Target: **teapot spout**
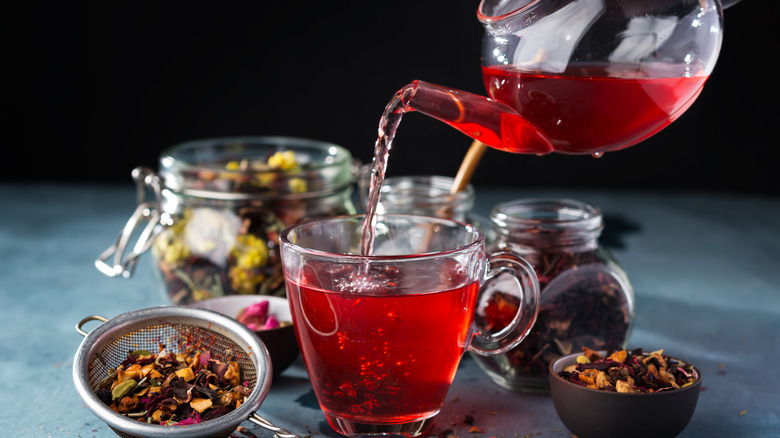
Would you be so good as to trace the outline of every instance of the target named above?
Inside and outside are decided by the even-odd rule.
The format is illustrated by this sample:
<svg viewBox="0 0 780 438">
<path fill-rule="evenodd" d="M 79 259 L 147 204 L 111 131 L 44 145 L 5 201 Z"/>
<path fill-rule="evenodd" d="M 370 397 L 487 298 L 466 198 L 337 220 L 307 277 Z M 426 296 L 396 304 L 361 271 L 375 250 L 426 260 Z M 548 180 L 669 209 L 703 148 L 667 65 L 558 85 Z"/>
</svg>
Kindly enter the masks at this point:
<svg viewBox="0 0 780 438">
<path fill-rule="evenodd" d="M 534 125 L 509 106 L 499 101 L 475 94 L 417 80 L 410 84 L 410 92 L 405 106 L 407 111 L 415 111 L 440 120 L 470 137 L 496 149 L 513 153 L 542 155 L 553 152 L 554 148 L 549 138 Z"/>
</svg>

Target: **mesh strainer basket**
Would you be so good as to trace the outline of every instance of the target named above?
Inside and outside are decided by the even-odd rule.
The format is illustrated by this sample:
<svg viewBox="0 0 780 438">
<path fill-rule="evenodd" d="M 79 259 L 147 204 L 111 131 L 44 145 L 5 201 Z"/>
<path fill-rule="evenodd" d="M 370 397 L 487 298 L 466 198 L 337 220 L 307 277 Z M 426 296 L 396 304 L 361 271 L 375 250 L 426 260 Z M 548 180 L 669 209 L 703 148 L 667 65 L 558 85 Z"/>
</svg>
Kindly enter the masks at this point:
<svg viewBox="0 0 780 438">
<path fill-rule="evenodd" d="M 78 349 L 73 362 L 73 379 L 77 392 L 87 407 L 121 437 L 229 437 L 242 422 L 246 420 L 272 431 L 281 438 L 297 436 L 281 428 L 274 426 L 256 413 L 270 389 L 272 376 L 270 356 L 262 341 L 250 330 L 238 321 L 209 310 L 177 306 L 162 306 L 128 312 L 110 319 L 98 316 L 88 316 L 77 324 L 77 331 L 85 337 Z M 184 352 L 188 345 L 197 345 L 209 351 L 213 358 L 224 361 L 233 359 L 240 365 L 242 380 L 247 382 L 252 392 L 243 404 L 228 414 L 197 424 L 182 426 L 164 426 L 145 423 L 114 412 L 97 397 L 95 391 L 100 381 L 104 378 L 126 358 L 129 351 L 139 349 L 158 351 L 163 344 L 168 352 Z M 98 320 L 104 322 L 88 333 L 81 328 L 88 322 Z"/>
</svg>

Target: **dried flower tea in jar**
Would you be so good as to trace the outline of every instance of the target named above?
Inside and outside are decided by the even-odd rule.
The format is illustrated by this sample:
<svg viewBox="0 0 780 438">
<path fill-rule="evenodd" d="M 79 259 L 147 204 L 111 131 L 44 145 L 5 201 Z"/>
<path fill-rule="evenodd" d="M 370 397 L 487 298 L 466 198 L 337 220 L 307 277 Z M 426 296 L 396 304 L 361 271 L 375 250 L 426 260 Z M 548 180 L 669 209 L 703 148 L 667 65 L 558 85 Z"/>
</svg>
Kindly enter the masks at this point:
<svg viewBox="0 0 780 438">
<path fill-rule="evenodd" d="M 192 141 L 173 147 L 161 155 L 159 174 L 143 168 L 134 169 L 134 174 L 139 186 L 139 206 L 116 244 L 104 253 L 95 263 L 105 274 L 129 276 L 139 254 L 149 247 L 165 291 L 174 304 L 182 304 L 228 294 L 258 294 L 283 296 L 285 292 L 278 243 L 279 234 L 287 227 L 306 219 L 355 213 L 352 197 L 357 167 L 349 151 L 340 146 L 320 141 L 283 137 L 249 137 Z M 134 250 L 125 256 L 126 234 L 140 227 L 143 221 L 149 222 Z M 154 192 L 155 200 L 144 201 L 147 192 Z M 107 262 L 113 258 L 114 266 Z"/>
<path fill-rule="evenodd" d="M 491 215 L 496 239 L 490 245 L 489 252 L 508 251 L 524 258 L 534 267 L 541 291 L 541 306 L 537 321 L 527 338 L 518 346 L 500 355 L 488 357 L 474 356 L 477 362 L 497 384 L 510 389 L 532 392 L 549 392 L 548 365 L 556 359 L 587 347 L 602 350 L 621 350 L 627 345 L 634 318 L 634 303 L 633 290 L 624 271 L 612 254 L 597 242 L 603 227 L 603 218 L 599 209 L 579 201 L 560 199 L 528 199 L 508 202 L 495 207 Z M 517 298 L 501 290 L 500 280 L 483 304 L 477 318 L 478 325 L 482 331 L 495 332 L 505 326 L 514 313 L 518 303 Z"/>
</svg>

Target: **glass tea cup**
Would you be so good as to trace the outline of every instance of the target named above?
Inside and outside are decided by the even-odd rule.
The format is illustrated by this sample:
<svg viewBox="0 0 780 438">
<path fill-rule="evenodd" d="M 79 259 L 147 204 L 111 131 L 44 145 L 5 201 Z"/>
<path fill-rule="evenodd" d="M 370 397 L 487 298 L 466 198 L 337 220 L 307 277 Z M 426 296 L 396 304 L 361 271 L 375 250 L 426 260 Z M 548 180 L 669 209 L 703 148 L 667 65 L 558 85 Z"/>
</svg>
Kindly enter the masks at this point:
<svg viewBox="0 0 780 438">
<path fill-rule="evenodd" d="M 324 415 L 333 429 L 345 436 L 417 436 L 427 431 L 442 406 L 463 354 L 468 351 L 483 355 L 493 355 L 507 351 L 521 342 L 535 322 L 539 308 L 538 281 L 531 266 L 522 258 L 509 254 L 486 254 L 484 234 L 475 227 L 447 219 L 413 215 L 384 215 L 377 218 L 373 253 L 368 256 L 360 255 L 363 215 L 316 219 L 290 227 L 281 234 L 282 262 L 295 330 L 305 365 Z M 475 314 L 483 312 L 495 281 L 514 278 L 515 293 L 521 304 L 510 325 L 495 334 L 480 333 L 474 324 Z"/>
</svg>

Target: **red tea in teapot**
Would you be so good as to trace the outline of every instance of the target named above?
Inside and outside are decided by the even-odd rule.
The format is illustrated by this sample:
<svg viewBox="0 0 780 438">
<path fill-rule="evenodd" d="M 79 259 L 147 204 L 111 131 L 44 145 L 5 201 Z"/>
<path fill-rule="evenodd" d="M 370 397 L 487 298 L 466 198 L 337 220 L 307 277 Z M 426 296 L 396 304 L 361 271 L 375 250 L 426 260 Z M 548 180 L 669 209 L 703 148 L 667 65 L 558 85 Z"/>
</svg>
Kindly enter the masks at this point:
<svg viewBox="0 0 780 438">
<path fill-rule="evenodd" d="M 631 72 L 637 69 L 627 65 L 572 64 L 562 73 L 528 72 L 505 66 L 483 67 L 484 82 L 490 96 L 518 110 L 521 115 L 539 127 L 550 140 L 556 152 L 572 154 L 599 154 L 607 151 L 620 149 L 636 144 L 658 132 L 672 122 L 690 106 L 702 90 L 708 76 L 686 76 L 680 72 L 674 72 L 672 67 L 645 67 L 641 74 Z M 516 145 L 505 144 L 503 150 L 521 152 Z"/>
</svg>

